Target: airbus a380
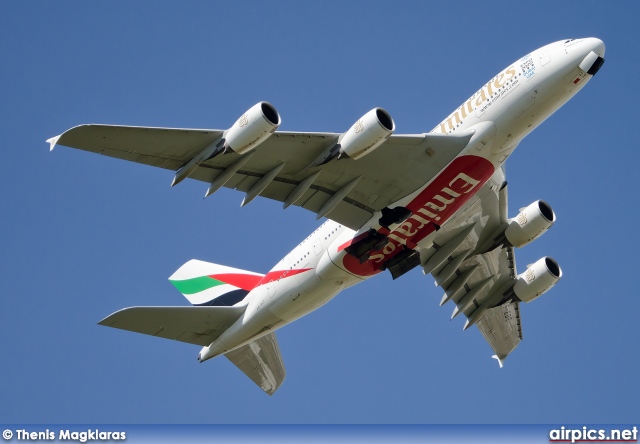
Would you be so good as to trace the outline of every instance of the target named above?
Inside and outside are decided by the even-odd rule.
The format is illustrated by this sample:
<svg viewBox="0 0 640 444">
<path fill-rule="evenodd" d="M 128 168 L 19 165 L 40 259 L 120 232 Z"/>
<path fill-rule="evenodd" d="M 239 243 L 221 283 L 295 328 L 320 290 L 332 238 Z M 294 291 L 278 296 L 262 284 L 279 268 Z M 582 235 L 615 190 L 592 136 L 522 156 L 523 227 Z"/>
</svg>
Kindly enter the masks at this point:
<svg viewBox="0 0 640 444">
<path fill-rule="evenodd" d="M 388 270 L 394 279 L 419 266 L 445 291 L 440 304 L 452 303 L 454 316 L 465 315 L 464 330 L 475 324 L 494 351 L 500 365 L 522 339 L 520 303 L 532 301 L 553 287 L 563 275 L 559 265 L 553 258 L 543 257 L 518 275 L 513 251 L 535 240 L 557 220 L 554 211 L 541 199 L 520 210 L 514 219 L 507 216 L 507 186 L 503 165 L 522 139 L 584 87 L 604 63 L 605 44 L 595 37 L 554 42 L 522 57 L 497 74 L 428 134 L 394 135 L 395 124 L 389 113 L 380 107 L 370 110 L 344 133 L 277 132 L 282 119 L 273 105 L 263 101 L 252 107 L 227 130 L 153 128 L 104 125 L 80 125 L 48 140 L 51 150 L 58 144 L 176 171 L 172 186 L 189 177 L 209 184 L 205 198 L 223 186 L 245 192 L 242 207 L 259 195 L 307 209 L 328 220 L 277 264 L 266 275 L 196 260 L 188 261 L 169 278 L 193 305 L 180 307 L 132 307 L 117 311 L 99 322 L 103 325 L 203 346 L 197 358 L 201 362 L 223 354 L 266 392 L 273 395 L 285 378 L 285 371 L 275 334 L 275 330 L 315 310 L 347 288 Z"/>
</svg>

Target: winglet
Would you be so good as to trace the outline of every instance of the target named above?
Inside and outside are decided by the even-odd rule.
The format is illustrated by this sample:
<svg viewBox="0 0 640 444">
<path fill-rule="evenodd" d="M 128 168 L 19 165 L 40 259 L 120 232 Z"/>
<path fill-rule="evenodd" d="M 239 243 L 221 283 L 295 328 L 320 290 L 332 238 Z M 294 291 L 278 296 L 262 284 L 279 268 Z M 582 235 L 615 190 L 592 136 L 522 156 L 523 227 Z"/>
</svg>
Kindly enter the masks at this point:
<svg viewBox="0 0 640 444">
<path fill-rule="evenodd" d="M 53 151 L 61 135 L 57 135 L 59 136 L 56 136 L 46 140 L 50 145 L 50 151 Z"/>
<path fill-rule="evenodd" d="M 498 355 L 493 355 L 492 358 L 497 360 L 501 369 L 502 367 L 503 369 L 504 359 L 497 356 Z"/>
</svg>

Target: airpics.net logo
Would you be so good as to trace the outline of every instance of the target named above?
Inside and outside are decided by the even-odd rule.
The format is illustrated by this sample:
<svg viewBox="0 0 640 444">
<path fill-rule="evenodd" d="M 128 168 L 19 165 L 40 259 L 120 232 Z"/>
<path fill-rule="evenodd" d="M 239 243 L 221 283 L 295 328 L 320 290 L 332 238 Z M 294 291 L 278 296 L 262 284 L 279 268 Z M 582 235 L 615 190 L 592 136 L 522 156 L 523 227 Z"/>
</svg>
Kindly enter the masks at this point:
<svg viewBox="0 0 640 444">
<path fill-rule="evenodd" d="M 94 441 L 106 442 L 126 440 L 126 433 L 118 431 L 101 431 L 97 429 L 91 430 L 85 430 L 79 431 L 67 429 L 58 430 L 57 432 L 47 429 L 43 431 L 30 431 L 23 429 L 12 430 L 7 429 L 3 431 L 2 436 L 5 441 L 10 441 L 15 438 L 16 441 L 55 441 L 56 439 L 60 441 L 74 441 L 84 443 Z"/>
<path fill-rule="evenodd" d="M 638 442 L 638 430 L 635 426 L 629 429 L 601 429 L 589 428 L 585 426 L 577 429 L 567 428 L 563 426 L 558 429 L 554 429 L 549 432 L 549 442 L 561 443 L 604 442 L 631 442 Z"/>
</svg>

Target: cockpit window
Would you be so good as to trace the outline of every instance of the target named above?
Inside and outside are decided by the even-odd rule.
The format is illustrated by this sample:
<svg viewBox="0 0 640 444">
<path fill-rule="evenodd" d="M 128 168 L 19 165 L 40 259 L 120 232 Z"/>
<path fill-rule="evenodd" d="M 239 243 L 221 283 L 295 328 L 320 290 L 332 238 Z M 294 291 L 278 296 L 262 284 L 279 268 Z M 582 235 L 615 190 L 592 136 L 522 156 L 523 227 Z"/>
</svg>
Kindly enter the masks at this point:
<svg viewBox="0 0 640 444">
<path fill-rule="evenodd" d="M 567 40 L 564 42 L 565 44 L 571 42 L 575 40 L 576 39 L 570 39 L 568 40 Z"/>
</svg>

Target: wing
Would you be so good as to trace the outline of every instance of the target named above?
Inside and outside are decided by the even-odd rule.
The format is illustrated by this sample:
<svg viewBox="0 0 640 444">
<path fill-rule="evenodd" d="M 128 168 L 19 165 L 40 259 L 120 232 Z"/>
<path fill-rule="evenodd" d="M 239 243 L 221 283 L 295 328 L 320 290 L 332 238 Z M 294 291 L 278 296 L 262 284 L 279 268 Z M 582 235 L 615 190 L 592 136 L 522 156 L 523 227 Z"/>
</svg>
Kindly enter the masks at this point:
<svg viewBox="0 0 640 444">
<path fill-rule="evenodd" d="M 239 318 L 246 308 L 246 305 L 227 307 L 220 306 L 212 307 L 207 306 L 171 307 L 132 307 L 123 309 L 115 312 L 98 323 L 102 325 L 173 340 L 204 346 L 208 346 L 216 339 Z"/>
<path fill-rule="evenodd" d="M 280 386 L 286 377 L 286 372 L 275 333 L 270 333 L 244 346 L 225 354 L 227 358 L 264 391 L 271 396 Z"/>
<path fill-rule="evenodd" d="M 513 247 L 504 246 L 500 236 L 507 224 L 507 187 L 503 172 L 499 169 L 478 194 L 477 199 L 465 208 L 439 231 L 432 248 L 421 252 L 422 264 L 429 264 L 429 259 L 434 258 L 438 264 L 431 264 L 431 272 L 437 284 L 445 290 L 440 306 L 452 301 L 455 306 L 451 319 L 463 314 L 467 317 L 464 329 L 475 324 L 493 349 L 501 367 L 504 360 L 522 339 L 519 302 L 511 290 L 516 280 L 516 267 Z M 447 256 L 442 261 L 436 256 L 440 250 Z"/>
<path fill-rule="evenodd" d="M 294 204 L 356 230 L 372 217 L 374 213 L 414 191 L 428 181 L 460 153 L 467 144 L 472 134 L 444 135 L 440 134 L 394 135 L 378 148 L 359 160 L 343 159 L 310 169 L 306 168 L 336 141 L 340 133 L 302 133 L 277 131 L 251 153 L 243 156 L 233 153 L 217 156 L 201 163 L 189 177 L 207 183 L 223 181 L 223 185 L 247 193 L 243 205 L 258 195 L 290 204 L 287 200 L 296 197 Z M 217 130 L 156 128 L 101 125 L 82 125 L 71 129 L 58 136 L 48 140 L 52 150 L 57 144 L 171 170 L 178 170 L 221 136 L 223 131 Z"/>
</svg>

